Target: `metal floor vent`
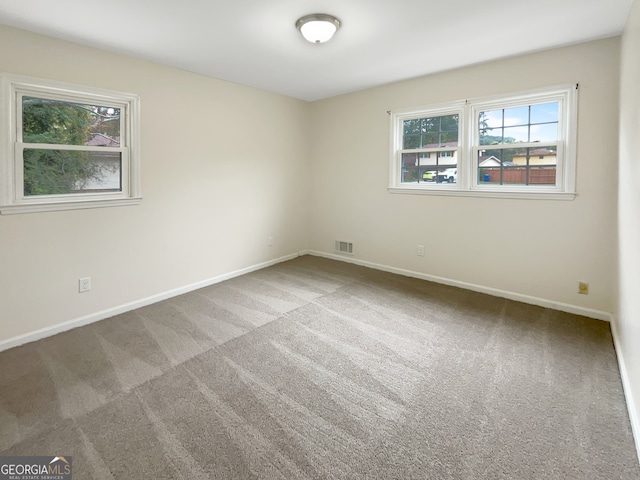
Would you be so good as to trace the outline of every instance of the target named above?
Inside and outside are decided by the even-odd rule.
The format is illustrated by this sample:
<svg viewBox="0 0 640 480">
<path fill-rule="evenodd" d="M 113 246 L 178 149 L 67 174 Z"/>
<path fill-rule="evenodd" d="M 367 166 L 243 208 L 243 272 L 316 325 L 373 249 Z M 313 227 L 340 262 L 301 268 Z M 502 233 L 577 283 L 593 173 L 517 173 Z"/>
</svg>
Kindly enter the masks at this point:
<svg viewBox="0 0 640 480">
<path fill-rule="evenodd" d="M 335 251 L 340 253 L 353 254 L 353 243 L 349 242 L 335 240 Z"/>
</svg>

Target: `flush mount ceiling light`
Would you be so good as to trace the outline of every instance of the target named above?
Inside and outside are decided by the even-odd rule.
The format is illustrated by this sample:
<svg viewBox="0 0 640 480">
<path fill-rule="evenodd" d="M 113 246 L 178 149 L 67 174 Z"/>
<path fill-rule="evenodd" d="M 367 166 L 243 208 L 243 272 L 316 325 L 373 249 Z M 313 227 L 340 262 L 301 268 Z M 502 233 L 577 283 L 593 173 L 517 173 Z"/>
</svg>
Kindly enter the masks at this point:
<svg viewBox="0 0 640 480">
<path fill-rule="evenodd" d="M 340 28 L 341 24 L 339 20 L 335 17 L 327 14 L 311 14 L 300 18 L 296 23 L 296 27 L 301 33 L 305 39 L 312 43 L 323 43 L 331 39 L 335 32 Z"/>
</svg>

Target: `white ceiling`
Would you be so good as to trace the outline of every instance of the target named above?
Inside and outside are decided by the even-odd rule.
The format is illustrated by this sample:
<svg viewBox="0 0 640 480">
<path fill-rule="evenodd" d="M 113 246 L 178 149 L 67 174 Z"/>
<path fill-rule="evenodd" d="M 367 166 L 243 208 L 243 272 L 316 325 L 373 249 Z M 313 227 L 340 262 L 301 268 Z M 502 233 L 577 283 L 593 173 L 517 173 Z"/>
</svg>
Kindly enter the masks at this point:
<svg viewBox="0 0 640 480">
<path fill-rule="evenodd" d="M 310 101 L 471 64 L 621 34 L 633 0 L 373 0 L 109 0 L 101 2 L 86 0 L 0 0 L 0 23 L 149 60 L 190 71 Z M 344 25 L 329 43 L 316 45 L 306 42 L 295 28 L 296 19 L 309 13 L 328 13 L 338 17 Z"/>
</svg>

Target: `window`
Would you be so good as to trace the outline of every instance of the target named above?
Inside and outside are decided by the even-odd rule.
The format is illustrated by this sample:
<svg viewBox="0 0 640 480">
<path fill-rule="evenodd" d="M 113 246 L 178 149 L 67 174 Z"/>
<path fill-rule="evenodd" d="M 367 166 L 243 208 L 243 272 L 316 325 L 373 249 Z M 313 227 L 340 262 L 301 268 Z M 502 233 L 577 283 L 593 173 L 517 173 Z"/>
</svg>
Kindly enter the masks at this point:
<svg viewBox="0 0 640 480">
<path fill-rule="evenodd" d="M 4 121 L 2 135 L 3 147 L 0 161 L 3 187 L 0 200 L 0 212 L 4 214 L 40 211 L 113 206 L 138 203 L 140 199 L 140 162 L 138 134 L 139 98 L 134 95 L 11 75 L 2 75 L 2 110 Z"/>
<path fill-rule="evenodd" d="M 441 183 L 446 177 L 445 172 L 449 169 L 456 167 L 459 139 L 459 112 L 454 111 L 443 114 L 416 118 L 410 117 L 402 120 L 402 148 L 400 152 L 401 160 L 401 180 L 402 184 Z M 457 148 L 452 152 L 451 147 Z"/>
<path fill-rule="evenodd" d="M 390 164 L 390 191 L 458 195 L 485 195 L 494 196 L 575 198 L 575 159 L 576 85 L 508 96 L 460 101 L 445 105 L 392 112 L 392 152 Z"/>
</svg>

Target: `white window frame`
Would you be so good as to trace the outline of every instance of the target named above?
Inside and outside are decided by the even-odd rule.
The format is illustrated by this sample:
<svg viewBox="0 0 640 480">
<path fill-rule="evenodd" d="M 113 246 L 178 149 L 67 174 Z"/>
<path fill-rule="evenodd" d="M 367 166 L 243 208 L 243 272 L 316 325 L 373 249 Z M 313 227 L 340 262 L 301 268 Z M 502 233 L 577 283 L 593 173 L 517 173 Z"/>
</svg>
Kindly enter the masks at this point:
<svg viewBox="0 0 640 480">
<path fill-rule="evenodd" d="M 439 188 L 434 184 L 423 182 L 415 184 L 407 184 L 401 183 L 402 155 L 406 153 L 424 153 L 457 152 L 458 160 L 463 155 L 462 144 L 462 138 L 466 135 L 463 120 L 465 102 L 453 102 L 448 104 L 414 109 L 405 109 L 391 112 L 392 122 L 392 136 L 391 143 L 393 147 L 390 171 L 390 189 L 398 188 L 403 191 L 418 192 L 425 190 L 441 190 L 449 191 L 455 189 L 457 185 L 445 184 Z M 403 125 L 405 120 L 445 116 L 454 115 L 459 115 L 458 147 L 447 146 L 435 148 L 435 147 L 409 149 L 403 149 Z"/>
<path fill-rule="evenodd" d="M 578 85 L 572 84 L 503 95 L 470 99 L 431 106 L 409 108 L 390 111 L 391 127 L 389 174 L 389 192 L 396 193 L 471 196 L 484 196 L 502 198 L 555 199 L 572 200 L 576 195 L 576 158 Z M 556 146 L 556 185 L 481 185 L 478 180 L 477 161 L 479 151 L 488 147 L 479 145 L 479 133 L 477 121 L 480 112 L 526 105 L 544 104 L 557 101 L 559 105 L 558 132 L 558 140 L 553 142 L 509 144 L 503 148 L 534 148 L 542 146 Z M 401 183 L 402 153 L 419 152 L 420 149 L 403 150 L 403 124 L 404 120 L 459 113 L 458 175 L 456 183 Z M 437 150 L 455 150 L 449 147 Z"/>
<path fill-rule="evenodd" d="M 140 112 L 139 97 L 133 94 L 5 73 L 0 75 L 0 112 L 2 120 L 0 126 L 0 214 L 9 214 L 119 206 L 140 204 L 141 198 L 139 122 Z M 121 109 L 121 135 L 119 147 L 100 147 L 64 145 L 64 150 L 75 150 L 105 152 L 117 152 L 121 154 L 121 190 L 117 192 L 98 192 L 28 196 L 24 196 L 24 179 L 23 150 L 27 148 L 50 149 L 59 149 L 61 145 L 23 143 L 22 134 L 22 96 L 57 100 L 74 103 L 110 106 Z"/>
</svg>

